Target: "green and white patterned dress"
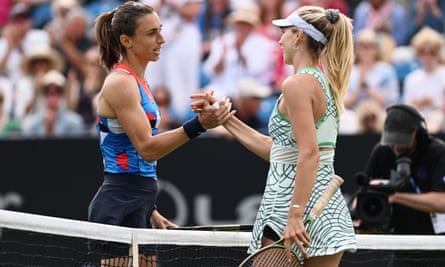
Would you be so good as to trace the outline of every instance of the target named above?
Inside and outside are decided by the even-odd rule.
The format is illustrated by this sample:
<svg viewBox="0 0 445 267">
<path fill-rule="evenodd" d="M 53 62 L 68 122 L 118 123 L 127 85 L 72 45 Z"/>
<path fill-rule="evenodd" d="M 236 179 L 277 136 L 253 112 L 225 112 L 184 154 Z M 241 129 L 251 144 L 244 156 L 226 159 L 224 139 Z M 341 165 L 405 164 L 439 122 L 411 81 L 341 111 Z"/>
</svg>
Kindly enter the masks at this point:
<svg viewBox="0 0 445 267">
<path fill-rule="evenodd" d="M 261 241 L 264 227 L 267 225 L 281 237 L 287 223 L 289 207 L 294 189 L 297 157 L 299 152 L 297 144 L 292 131 L 291 124 L 278 110 L 278 104 L 282 96 L 279 96 L 269 120 L 269 132 L 273 141 L 270 158 L 270 165 L 264 193 L 254 225 L 251 243 L 247 252 L 252 253 L 261 247 Z M 321 215 L 314 223 L 309 233 L 311 240 L 311 246 L 306 249 L 310 256 L 330 255 L 345 250 L 352 251 L 356 250 L 356 239 L 349 211 L 340 189 L 334 195 Z M 337 109 L 331 92 L 322 73 L 318 69 L 310 68 L 298 70 L 298 73 L 307 73 L 315 76 L 320 81 L 327 98 L 327 108 L 324 116 L 315 123 L 319 147 L 330 147 L 335 149 L 320 152 L 319 165 L 315 184 L 304 212 L 304 216 L 308 215 L 314 204 L 324 190 L 335 173 L 333 163 L 339 122 Z"/>
</svg>

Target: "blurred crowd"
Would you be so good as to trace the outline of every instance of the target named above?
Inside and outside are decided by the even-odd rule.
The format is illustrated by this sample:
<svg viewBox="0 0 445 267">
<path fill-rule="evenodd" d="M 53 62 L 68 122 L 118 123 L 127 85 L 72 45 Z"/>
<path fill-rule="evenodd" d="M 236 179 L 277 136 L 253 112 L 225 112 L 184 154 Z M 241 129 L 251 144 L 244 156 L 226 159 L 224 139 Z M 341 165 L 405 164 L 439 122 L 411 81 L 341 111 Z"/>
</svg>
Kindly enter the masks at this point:
<svg viewBox="0 0 445 267">
<path fill-rule="evenodd" d="M 146 79 L 161 110 L 160 131 L 176 127 L 193 115 L 189 107 L 189 95 L 202 90 L 213 90 L 216 96 L 231 98 L 238 117 L 257 129 L 266 133 L 269 114 L 280 91 L 280 85 L 286 75 L 291 75 L 291 67 L 284 65 L 279 44 L 280 30 L 271 24 L 272 19 L 284 17 L 301 5 L 314 5 L 338 9 L 353 19 L 355 44 L 355 62 L 350 79 L 350 86 L 344 102 L 346 110 L 341 119 L 340 134 L 381 133 L 386 106 L 398 103 L 413 105 L 426 117 L 428 129 L 433 133 L 445 132 L 445 74 L 444 51 L 445 0 L 365 0 L 361 1 L 311 0 L 139 0 L 156 8 L 163 24 L 162 32 L 166 40 L 159 62 L 150 64 L 146 71 Z M 0 0 L 0 133 L 1 137 L 28 136 L 36 137 L 94 135 L 96 118 L 95 99 L 107 74 L 99 59 L 99 51 L 96 45 L 94 27 L 95 19 L 100 13 L 112 10 L 125 1 L 110 0 Z M 220 135 L 225 133 L 217 129 L 206 134 Z"/>
</svg>

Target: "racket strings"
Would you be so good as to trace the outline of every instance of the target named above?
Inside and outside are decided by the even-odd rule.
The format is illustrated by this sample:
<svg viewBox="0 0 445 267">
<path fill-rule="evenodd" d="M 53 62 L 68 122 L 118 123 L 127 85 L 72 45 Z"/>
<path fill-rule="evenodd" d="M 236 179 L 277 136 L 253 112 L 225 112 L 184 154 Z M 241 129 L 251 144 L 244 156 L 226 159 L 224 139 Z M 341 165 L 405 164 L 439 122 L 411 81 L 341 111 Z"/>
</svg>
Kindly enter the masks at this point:
<svg viewBox="0 0 445 267">
<path fill-rule="evenodd" d="M 277 266 L 284 267 L 300 267 L 300 264 L 298 258 L 294 256 L 290 262 L 288 261 L 287 254 L 285 249 L 281 247 L 275 247 L 266 250 L 258 254 L 254 257 L 244 266 L 255 267 L 279 267 Z"/>
</svg>

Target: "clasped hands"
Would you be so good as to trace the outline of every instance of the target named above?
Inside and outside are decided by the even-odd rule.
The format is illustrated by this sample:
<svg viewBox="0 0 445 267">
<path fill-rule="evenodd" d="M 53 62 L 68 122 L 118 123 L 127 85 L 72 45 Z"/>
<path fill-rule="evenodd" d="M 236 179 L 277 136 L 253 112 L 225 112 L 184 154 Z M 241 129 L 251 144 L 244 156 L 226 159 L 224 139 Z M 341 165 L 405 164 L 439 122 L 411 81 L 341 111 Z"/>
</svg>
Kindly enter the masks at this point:
<svg viewBox="0 0 445 267">
<path fill-rule="evenodd" d="M 190 105 L 192 111 L 199 114 L 199 120 L 202 125 L 205 129 L 209 129 L 214 128 L 222 124 L 230 118 L 236 111 L 232 110 L 231 111 L 232 103 L 229 98 L 225 97 L 221 99 L 217 99 L 213 94 L 215 92 L 211 91 L 209 92 L 205 92 L 193 94 L 189 97 L 194 100 Z"/>
</svg>

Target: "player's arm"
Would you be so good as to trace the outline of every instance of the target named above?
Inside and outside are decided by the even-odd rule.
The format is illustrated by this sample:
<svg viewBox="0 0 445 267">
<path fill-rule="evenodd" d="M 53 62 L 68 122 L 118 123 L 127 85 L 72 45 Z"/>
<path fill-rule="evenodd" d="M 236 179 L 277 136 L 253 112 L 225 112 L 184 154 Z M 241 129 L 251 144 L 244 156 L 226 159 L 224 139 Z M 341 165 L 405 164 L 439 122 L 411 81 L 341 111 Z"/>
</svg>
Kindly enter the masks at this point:
<svg viewBox="0 0 445 267">
<path fill-rule="evenodd" d="M 315 100 L 314 76 L 308 75 L 296 75 L 284 82 L 282 87 L 283 97 L 283 101 L 280 105 L 280 110 L 288 119 L 291 122 L 293 134 L 298 145 L 299 154 L 298 155 L 295 188 L 298 188 L 298 193 L 294 192 L 292 200 L 292 204 L 305 205 L 313 188 L 318 167 L 319 153 L 315 123 L 315 104 L 320 102 Z"/>
<path fill-rule="evenodd" d="M 102 114 L 106 117 L 116 117 L 138 152 L 146 161 L 154 161 L 166 155 L 189 140 L 184 131 L 180 128 L 170 131 L 169 134 L 157 136 L 156 139 L 151 133 L 152 129 L 143 109 L 140 103 L 141 99 L 136 82 L 132 76 L 122 73 L 116 72 L 108 77 L 103 87 L 102 96 L 103 100 L 106 101 L 110 114 Z M 102 103 L 99 102 L 98 110 L 100 115 L 101 111 Z"/>
<path fill-rule="evenodd" d="M 285 80 L 282 86 L 283 100 L 280 104 L 279 108 L 283 115 L 291 122 L 293 134 L 298 145 L 299 152 L 296 164 L 297 170 L 295 180 L 294 190 L 291 201 L 292 206 L 297 205 L 301 208 L 290 208 L 289 213 L 288 222 L 284 232 L 285 237 L 294 243 L 301 241 L 308 245 L 310 240 L 303 224 L 303 213 L 313 187 L 317 173 L 319 156 L 319 150 L 316 136 L 315 121 L 315 109 L 314 105 L 320 101 L 315 101 L 314 77 L 307 75 L 296 75 Z M 322 90 L 320 87 L 316 89 Z"/>
<path fill-rule="evenodd" d="M 104 85 L 101 98 L 99 102 L 98 110 L 100 114 L 106 117 L 117 117 L 128 136 L 138 152 L 145 160 L 150 162 L 157 160 L 170 153 L 185 143 L 190 140 L 182 127 L 167 131 L 155 136 L 151 134 L 152 128 L 140 103 L 141 99 L 136 82 L 133 77 L 124 73 L 115 73 L 108 77 Z M 220 110 L 217 116 L 222 117 L 229 111 Z M 212 127 L 213 125 L 202 124 L 203 128 Z"/>
<path fill-rule="evenodd" d="M 270 152 L 272 144 L 272 139 L 268 136 L 259 132 L 240 120 L 235 116 L 229 116 L 223 124 L 224 128 L 233 136 L 245 147 L 250 151 L 255 154 L 259 157 L 269 162 L 270 156 Z M 214 104 L 217 100 L 213 95 L 212 97 L 212 92 L 206 92 L 202 93 L 197 93 L 192 95 L 191 98 L 195 100 L 191 105 L 193 112 L 201 112 L 203 104 L 208 102 Z M 221 107 L 228 106 L 223 101 L 219 100 L 220 105 Z M 231 115 L 232 114 L 236 111 L 232 111 Z"/>
<path fill-rule="evenodd" d="M 268 136 L 259 132 L 246 124 L 239 119 L 235 116 L 231 116 L 223 125 L 225 129 L 241 143 L 245 147 L 250 151 L 255 154 L 259 157 L 269 162 L 270 156 L 270 152 L 272 144 L 272 139 Z"/>
</svg>

